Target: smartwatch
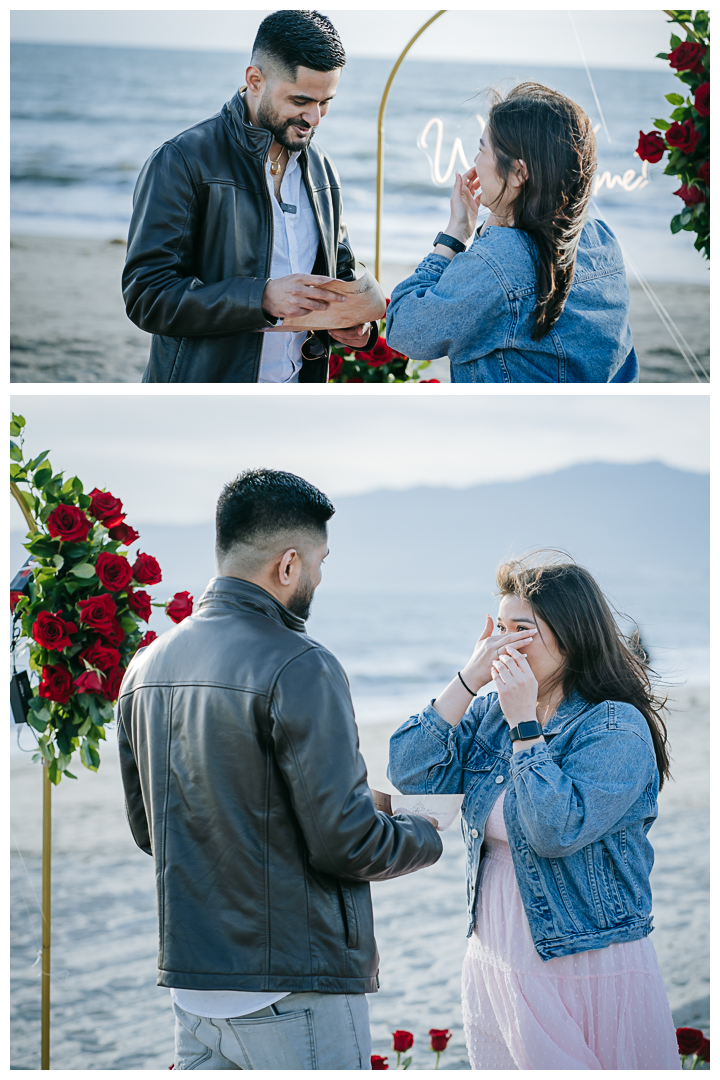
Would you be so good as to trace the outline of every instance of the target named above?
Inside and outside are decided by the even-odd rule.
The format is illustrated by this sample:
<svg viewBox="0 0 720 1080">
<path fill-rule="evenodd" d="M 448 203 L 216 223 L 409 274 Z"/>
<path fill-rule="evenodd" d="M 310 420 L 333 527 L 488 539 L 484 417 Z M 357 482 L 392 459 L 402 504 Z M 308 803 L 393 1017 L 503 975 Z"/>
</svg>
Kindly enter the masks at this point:
<svg viewBox="0 0 720 1080">
<path fill-rule="evenodd" d="M 433 247 L 440 243 L 449 248 L 457 253 L 464 253 L 466 250 L 466 245 L 455 238 L 440 231 L 433 242 Z"/>
<path fill-rule="evenodd" d="M 518 723 L 515 727 L 509 729 L 509 737 L 512 742 L 531 739 L 543 735 L 543 730 L 542 725 L 536 720 Z"/>
</svg>

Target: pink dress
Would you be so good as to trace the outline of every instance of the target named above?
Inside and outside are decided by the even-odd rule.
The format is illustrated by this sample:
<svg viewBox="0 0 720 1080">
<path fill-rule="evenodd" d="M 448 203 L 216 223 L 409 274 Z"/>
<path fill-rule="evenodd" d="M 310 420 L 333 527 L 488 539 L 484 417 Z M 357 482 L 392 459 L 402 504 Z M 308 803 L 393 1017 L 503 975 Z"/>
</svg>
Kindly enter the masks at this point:
<svg viewBox="0 0 720 1080">
<path fill-rule="evenodd" d="M 503 816 L 504 791 L 488 817 L 480 874 L 475 931 L 470 940 L 462 972 L 463 1019 L 471 1069 L 600 1070 L 668 1070 L 681 1068 L 673 1023 L 654 947 L 649 938 L 542 961 L 535 949 L 516 881 Z"/>
</svg>

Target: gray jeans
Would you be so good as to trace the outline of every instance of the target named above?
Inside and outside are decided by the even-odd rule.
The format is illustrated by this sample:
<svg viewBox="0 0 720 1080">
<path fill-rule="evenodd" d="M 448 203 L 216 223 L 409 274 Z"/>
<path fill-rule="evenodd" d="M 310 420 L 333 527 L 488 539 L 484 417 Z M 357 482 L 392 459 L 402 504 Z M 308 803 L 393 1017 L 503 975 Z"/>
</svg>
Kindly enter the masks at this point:
<svg viewBox="0 0 720 1080">
<path fill-rule="evenodd" d="M 218 1019 L 197 1016 L 173 1005 L 175 1016 L 175 1069 L 350 1070 L 370 1069 L 371 1041 L 367 1000 L 363 994 L 291 993 L 267 1008 L 240 1018 Z"/>
</svg>

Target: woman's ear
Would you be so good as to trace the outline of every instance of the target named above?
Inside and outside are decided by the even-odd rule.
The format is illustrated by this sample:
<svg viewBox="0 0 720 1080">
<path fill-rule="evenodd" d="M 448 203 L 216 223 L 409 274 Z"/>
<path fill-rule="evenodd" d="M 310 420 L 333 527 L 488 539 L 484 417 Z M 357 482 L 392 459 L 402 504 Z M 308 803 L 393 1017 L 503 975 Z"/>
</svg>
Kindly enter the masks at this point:
<svg viewBox="0 0 720 1080">
<path fill-rule="evenodd" d="M 518 159 L 516 163 L 515 174 L 518 188 L 529 179 L 529 175 L 526 164 L 522 159 Z"/>
</svg>

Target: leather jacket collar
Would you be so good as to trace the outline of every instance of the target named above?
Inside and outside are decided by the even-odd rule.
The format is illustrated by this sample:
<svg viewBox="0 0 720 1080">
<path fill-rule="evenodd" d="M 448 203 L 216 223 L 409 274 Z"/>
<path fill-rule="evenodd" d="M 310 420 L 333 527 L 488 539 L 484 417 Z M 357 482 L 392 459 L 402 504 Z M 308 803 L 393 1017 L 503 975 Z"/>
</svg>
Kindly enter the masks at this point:
<svg viewBox="0 0 720 1080">
<path fill-rule="evenodd" d="M 224 576 L 211 579 L 198 604 L 198 610 L 211 604 L 220 603 L 229 604 L 243 609 L 252 608 L 278 622 L 282 622 L 290 629 L 300 633 L 306 633 L 305 621 L 296 616 L 264 589 L 256 584 L 231 576 Z"/>
<path fill-rule="evenodd" d="M 245 87 L 241 87 L 222 110 L 223 119 L 230 129 L 232 136 L 246 153 L 264 160 L 272 143 L 273 137 L 271 132 L 263 128 L 254 126 L 247 121 L 244 94 Z"/>
</svg>

